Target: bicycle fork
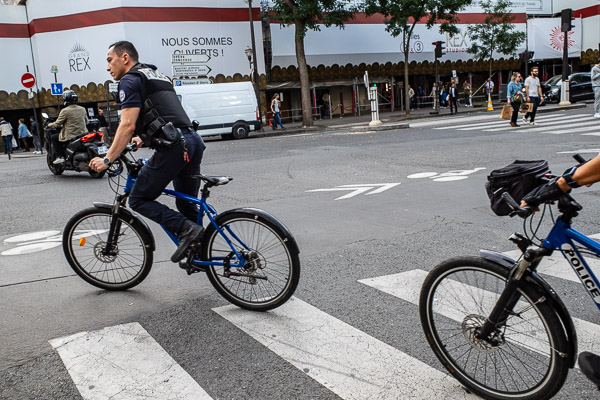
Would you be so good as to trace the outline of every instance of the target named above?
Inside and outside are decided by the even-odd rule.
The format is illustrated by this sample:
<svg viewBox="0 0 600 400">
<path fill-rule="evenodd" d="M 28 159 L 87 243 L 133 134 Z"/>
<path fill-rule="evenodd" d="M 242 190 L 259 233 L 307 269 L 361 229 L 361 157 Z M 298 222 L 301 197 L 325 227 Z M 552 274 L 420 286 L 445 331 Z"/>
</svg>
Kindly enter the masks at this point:
<svg viewBox="0 0 600 400">
<path fill-rule="evenodd" d="M 491 312 L 482 326 L 476 330 L 475 336 L 477 339 L 486 341 L 494 345 L 500 344 L 501 341 L 497 339 L 498 328 L 504 326 L 508 318 L 517 314 L 513 311 L 521 296 L 518 290 L 521 286 L 526 271 L 531 268 L 535 270 L 543 257 L 550 255 L 553 251 L 552 249 L 541 248 L 537 249 L 527 249 L 521 261 L 511 270 L 507 284 Z"/>
<path fill-rule="evenodd" d="M 113 255 L 118 249 L 118 244 L 119 234 L 121 227 L 121 221 L 118 217 L 119 210 L 121 205 L 121 202 L 125 199 L 125 195 L 120 195 L 115 202 L 112 210 L 111 217 L 111 221 L 109 229 L 105 248 L 102 252 L 103 256 L 108 256 Z"/>
</svg>

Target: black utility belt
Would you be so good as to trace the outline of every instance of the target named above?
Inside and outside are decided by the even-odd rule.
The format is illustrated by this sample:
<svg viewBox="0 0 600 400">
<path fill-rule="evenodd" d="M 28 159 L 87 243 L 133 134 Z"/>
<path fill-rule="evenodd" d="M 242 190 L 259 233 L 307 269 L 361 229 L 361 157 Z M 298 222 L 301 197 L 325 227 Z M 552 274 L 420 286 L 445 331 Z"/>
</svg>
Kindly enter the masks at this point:
<svg viewBox="0 0 600 400">
<path fill-rule="evenodd" d="M 151 138 L 151 146 L 158 148 L 168 148 L 173 147 L 176 143 L 180 142 L 183 144 L 185 141 L 183 137 L 184 133 L 195 133 L 192 128 L 188 127 L 180 128 L 175 127 L 171 122 L 165 124 L 162 128 L 155 131 Z"/>
</svg>

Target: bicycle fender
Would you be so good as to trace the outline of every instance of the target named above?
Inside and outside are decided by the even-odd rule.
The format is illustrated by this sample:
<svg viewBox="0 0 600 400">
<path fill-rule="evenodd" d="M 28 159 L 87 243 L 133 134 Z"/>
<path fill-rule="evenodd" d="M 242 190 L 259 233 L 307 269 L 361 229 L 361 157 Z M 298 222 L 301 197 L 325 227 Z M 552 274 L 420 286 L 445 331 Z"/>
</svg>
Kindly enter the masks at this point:
<svg viewBox="0 0 600 400">
<path fill-rule="evenodd" d="M 280 221 L 276 218 L 270 214 L 263 210 L 254 208 L 238 208 L 236 209 L 228 210 L 218 215 L 216 219 L 217 223 L 218 223 L 220 219 L 230 214 L 240 212 L 254 215 L 254 219 L 262 219 L 267 221 L 276 226 L 280 230 L 283 235 L 290 250 L 296 254 L 300 254 L 299 248 L 293 236 L 286 226 Z"/>
<path fill-rule="evenodd" d="M 536 286 L 551 303 L 562 324 L 565 331 L 570 349 L 568 356 L 568 363 L 571 369 L 575 366 L 578 345 L 576 331 L 572 319 L 568 310 L 563 302 L 557 294 L 552 288 L 537 272 L 527 271 L 525 277 L 525 282 Z M 515 265 L 516 260 L 498 252 L 487 250 L 480 250 L 479 254 L 482 258 L 506 268 L 510 269 Z"/>
<path fill-rule="evenodd" d="M 149 227 L 145 221 L 139 216 L 128 209 L 124 207 L 119 207 L 119 216 L 133 226 L 134 225 L 140 230 L 140 234 L 145 236 L 143 238 L 147 248 L 151 251 L 153 251 L 156 249 L 154 237 Z M 113 203 L 99 202 L 94 202 L 93 206 L 97 208 L 112 210 L 114 205 Z"/>
</svg>

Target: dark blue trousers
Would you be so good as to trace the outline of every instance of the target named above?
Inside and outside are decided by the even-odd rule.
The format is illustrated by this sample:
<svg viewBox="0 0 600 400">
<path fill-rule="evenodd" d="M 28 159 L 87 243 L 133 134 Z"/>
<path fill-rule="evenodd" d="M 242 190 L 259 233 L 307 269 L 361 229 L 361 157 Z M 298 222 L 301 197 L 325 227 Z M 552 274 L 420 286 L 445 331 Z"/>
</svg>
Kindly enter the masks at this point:
<svg viewBox="0 0 600 400">
<path fill-rule="evenodd" d="M 175 191 L 192 196 L 198 196 L 201 181 L 190 177 L 200 173 L 200 166 L 205 145 L 200 135 L 194 132 L 188 132 L 184 134 L 187 146 L 189 162 L 184 159 L 184 151 L 180 141 L 170 148 L 158 148 L 148 162 L 140 171 L 129 197 L 129 204 L 132 209 L 142 215 L 162 225 L 173 234 L 179 232 L 186 219 L 197 222 L 198 212 L 198 206 L 184 200 L 176 199 L 177 212 L 156 200 L 172 180 Z"/>
</svg>

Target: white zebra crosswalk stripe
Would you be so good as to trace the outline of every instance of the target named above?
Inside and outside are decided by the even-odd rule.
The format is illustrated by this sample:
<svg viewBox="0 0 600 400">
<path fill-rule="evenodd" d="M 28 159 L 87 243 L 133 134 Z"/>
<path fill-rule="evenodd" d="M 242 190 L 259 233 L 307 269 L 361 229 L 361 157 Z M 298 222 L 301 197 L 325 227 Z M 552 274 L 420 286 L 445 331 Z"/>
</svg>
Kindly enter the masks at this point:
<svg viewBox="0 0 600 400">
<path fill-rule="evenodd" d="M 220 307 L 213 310 L 284 359 L 339 396 L 344 399 L 429 399 L 433 398 L 456 399 L 476 399 L 476 396 L 465 393 L 457 382 L 444 373 L 398 350 L 297 298 L 293 298 L 285 304 L 272 312 L 259 314 L 243 310 L 233 306 Z"/>
<path fill-rule="evenodd" d="M 560 117 L 548 117 L 544 118 L 538 117 L 535 119 L 544 121 L 544 127 L 548 123 L 552 124 L 560 121 L 561 123 L 565 120 L 569 120 L 573 121 L 574 117 L 572 116 L 564 116 Z M 484 131 L 489 132 L 501 131 L 505 130 L 506 131 L 515 130 L 515 128 L 509 125 L 509 121 L 504 121 L 502 127 L 493 129 L 484 129 Z M 527 125 L 522 125 L 522 128 L 529 129 Z M 518 119 L 517 123 L 519 124 L 520 122 Z"/>
<path fill-rule="evenodd" d="M 499 117 L 495 114 L 493 115 L 487 114 L 482 115 L 472 116 L 450 117 L 442 119 L 444 120 L 436 119 L 430 119 L 423 121 L 410 122 L 409 125 L 412 128 L 418 128 L 434 126 L 439 125 L 448 125 L 449 123 L 454 121 L 462 123 L 467 122 L 482 121 L 496 119 Z"/>
<path fill-rule="evenodd" d="M 594 116 L 586 116 L 577 119 L 576 121 L 572 121 L 569 123 L 560 123 L 556 125 L 543 126 L 532 128 L 530 127 L 525 131 L 530 132 L 540 132 L 549 133 L 551 127 L 553 134 L 573 133 L 573 128 L 588 126 L 597 125 L 597 121 L 594 121 Z M 515 130 L 514 129 L 509 132 L 522 132 L 522 130 Z"/>
<path fill-rule="evenodd" d="M 477 124 L 454 125 L 434 128 L 440 130 L 450 129 L 454 129 L 463 131 L 476 130 L 484 130 L 484 129 L 502 125 L 506 126 L 510 129 L 515 129 L 509 125 L 509 121 L 496 118 L 496 120 L 492 122 L 479 123 Z M 554 115 L 549 115 L 547 116 L 540 117 L 537 119 L 544 120 L 552 119 L 561 117 Z M 568 116 L 564 116 L 568 118 L 573 118 Z"/>
<path fill-rule="evenodd" d="M 62 338 L 54 339 L 49 342 L 59 354 L 83 399 L 88 400 L 144 400 L 148 398 L 182 400 L 208 400 L 212 399 L 184 369 L 171 358 L 167 352 L 156 342 L 139 323 L 131 323 L 104 328 L 98 331 L 84 332 Z"/>
<path fill-rule="evenodd" d="M 427 274 L 425 270 L 416 269 L 410 271 L 374 278 L 360 280 L 359 282 L 411 303 L 418 306 L 421 286 Z M 596 353 L 600 352 L 600 327 L 596 324 L 577 318 L 572 318 L 577 334 L 579 352 L 586 351 Z M 457 321 L 461 321 L 464 316 L 457 316 L 449 313 L 445 316 Z M 473 291 L 478 290 L 473 287 Z M 468 299 L 463 299 L 463 301 L 468 301 Z"/>
</svg>

